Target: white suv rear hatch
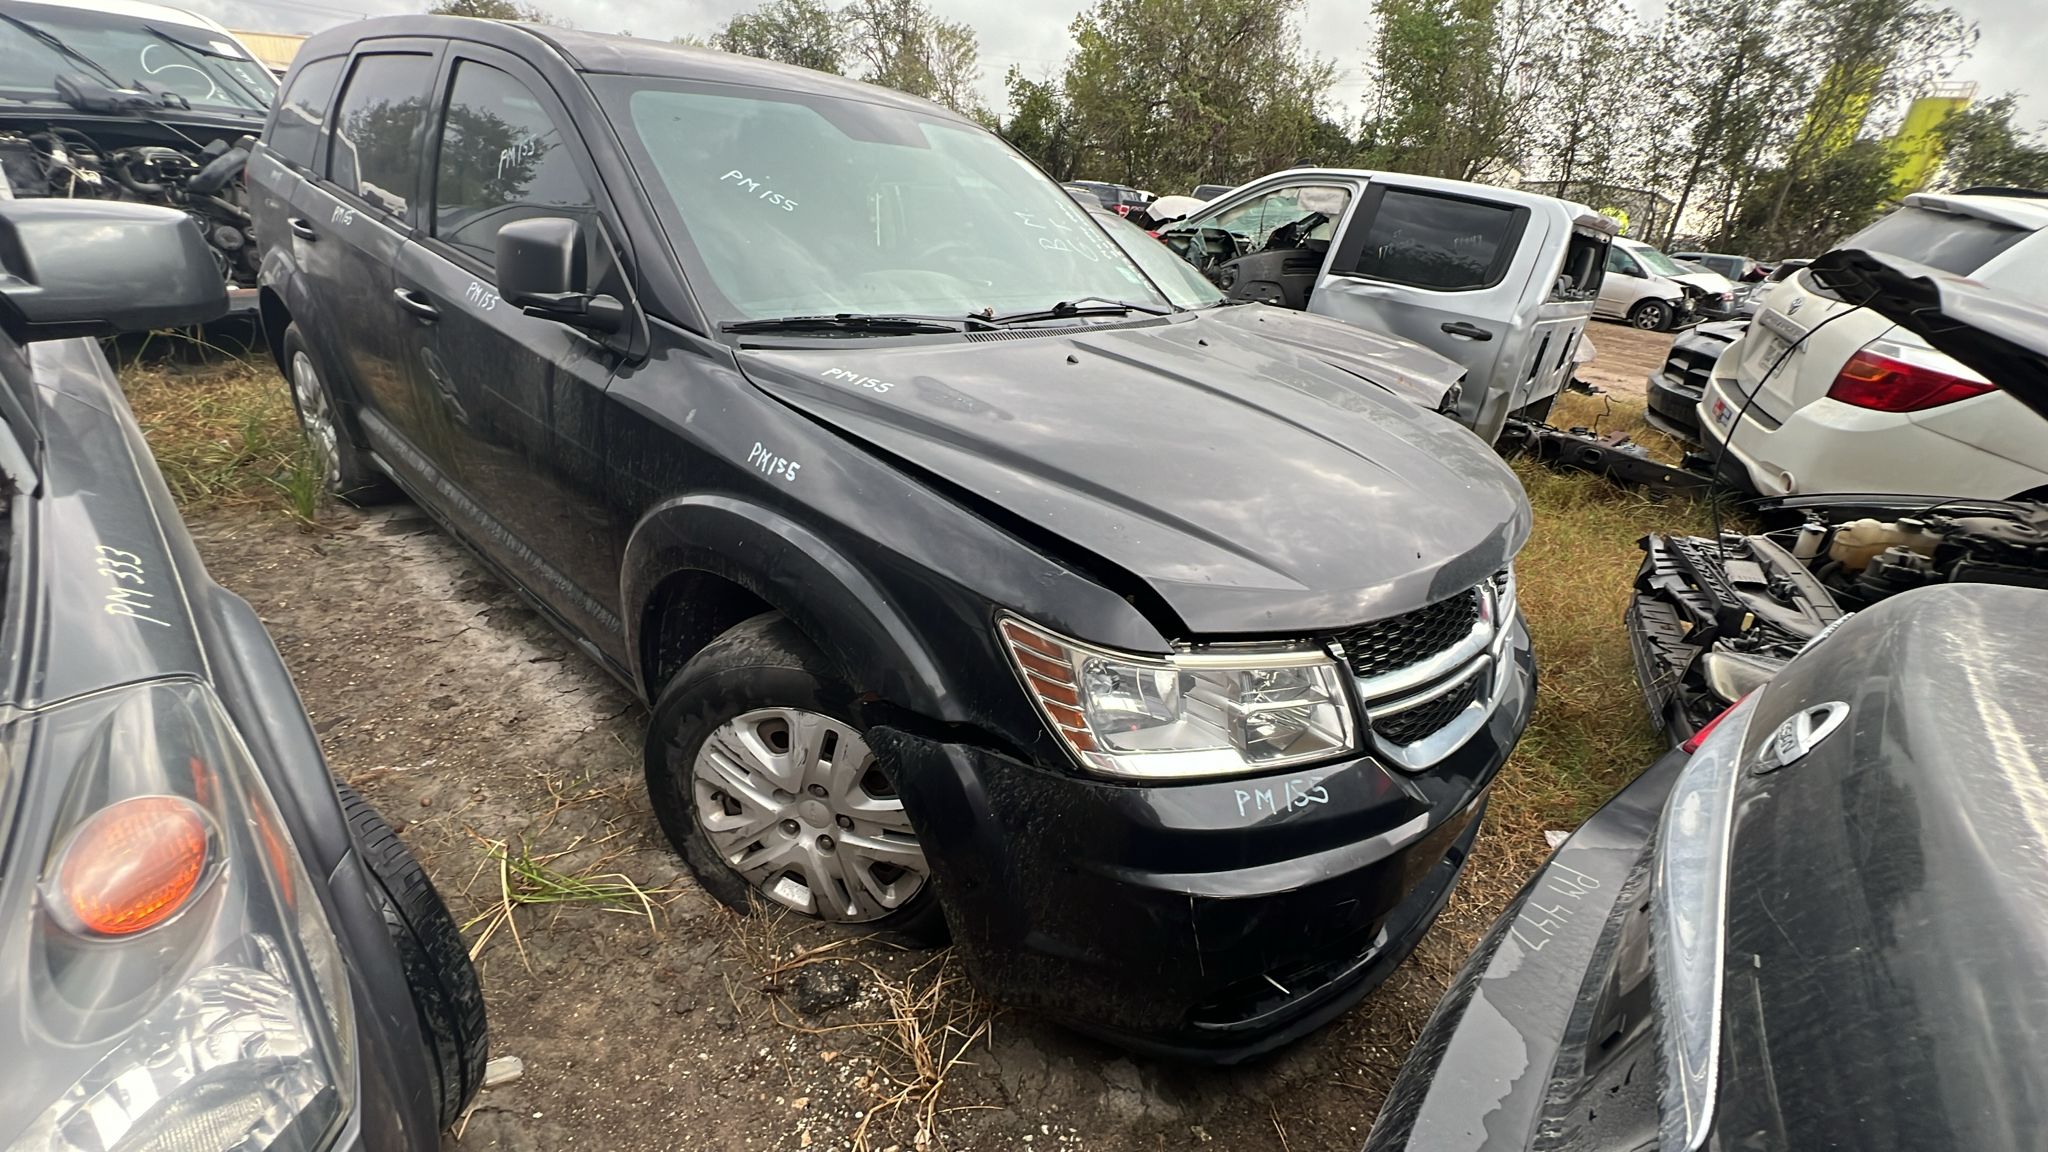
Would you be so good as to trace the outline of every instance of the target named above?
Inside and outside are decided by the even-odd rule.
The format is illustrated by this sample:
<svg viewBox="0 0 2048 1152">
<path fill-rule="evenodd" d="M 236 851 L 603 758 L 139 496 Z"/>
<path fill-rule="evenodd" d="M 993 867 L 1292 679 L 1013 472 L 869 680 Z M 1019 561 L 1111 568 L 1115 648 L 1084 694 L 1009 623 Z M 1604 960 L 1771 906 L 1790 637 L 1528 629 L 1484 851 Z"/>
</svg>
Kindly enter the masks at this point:
<svg viewBox="0 0 2048 1152">
<path fill-rule="evenodd" d="M 1774 427 L 1793 411 L 1826 396 L 1841 367 L 1869 341 L 1889 336 L 1911 346 L 1923 343 L 1875 313 L 1831 300 L 1812 291 L 1808 272 L 1802 270 L 1769 289 L 1745 338 L 1737 344 L 1736 382 L 1756 413 Z M 1904 206 L 1837 246 L 1882 252 L 1990 283 L 2024 278 L 2033 281 L 2031 291 L 2017 283 L 2009 286 L 2024 298 L 2040 298 L 2044 277 L 2040 270 L 2023 268 L 2023 260 L 2042 261 L 2041 253 L 2014 251 L 2027 236 L 2048 226 L 2048 208 L 2041 201 L 1998 196 L 1914 194 L 1905 198 Z M 1757 392 L 1757 384 L 1782 356 L 1785 360 Z M 1859 314 L 1829 321 L 1846 310 Z M 1812 331 L 1828 320 L 1825 330 Z"/>
</svg>

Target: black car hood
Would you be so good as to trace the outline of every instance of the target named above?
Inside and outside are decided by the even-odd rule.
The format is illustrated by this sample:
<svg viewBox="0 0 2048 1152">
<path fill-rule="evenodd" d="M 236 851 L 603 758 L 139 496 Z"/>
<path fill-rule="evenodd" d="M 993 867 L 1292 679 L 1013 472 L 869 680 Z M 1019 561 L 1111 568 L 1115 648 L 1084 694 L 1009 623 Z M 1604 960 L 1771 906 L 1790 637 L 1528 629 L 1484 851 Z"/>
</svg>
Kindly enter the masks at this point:
<svg viewBox="0 0 2048 1152">
<path fill-rule="evenodd" d="M 1259 304 L 1245 304 L 1219 308 L 1204 315 L 1216 324 L 1237 326 L 1266 339 L 1288 345 L 1321 362 L 1383 386 L 1424 408 L 1438 410 L 1449 390 L 1465 376 L 1465 366 L 1418 343 L 1390 334 L 1375 332 L 1321 316 Z"/>
<path fill-rule="evenodd" d="M 743 350 L 738 362 L 758 386 L 821 423 L 896 459 L 910 472 L 1131 595 L 1156 595 L 1187 636 L 1300 633 L 1339 627 L 1416 608 L 1478 583 L 1511 559 L 1529 532 L 1530 512 L 1518 482 L 1494 453 L 1464 428 L 1238 324 L 1198 314 L 1145 323 L 981 333 L 935 341 L 845 340 L 831 346 Z"/>
<path fill-rule="evenodd" d="M 2039 1147 L 2048 1086 L 2048 1002 L 2041 994 L 2043 958 L 2048 956 L 2048 717 L 2039 704 L 2048 694 L 2048 591 L 1978 584 L 1948 584 L 1909 591 L 1864 610 L 1791 664 L 1766 688 L 1747 732 L 1745 764 L 1796 713 L 1834 700 L 1848 707 L 1844 722 L 1803 758 L 1769 773 L 1752 767 L 1740 776 L 1729 860 L 1722 1050 L 1712 1146 L 1722 1148 L 2014 1149 Z"/>
</svg>

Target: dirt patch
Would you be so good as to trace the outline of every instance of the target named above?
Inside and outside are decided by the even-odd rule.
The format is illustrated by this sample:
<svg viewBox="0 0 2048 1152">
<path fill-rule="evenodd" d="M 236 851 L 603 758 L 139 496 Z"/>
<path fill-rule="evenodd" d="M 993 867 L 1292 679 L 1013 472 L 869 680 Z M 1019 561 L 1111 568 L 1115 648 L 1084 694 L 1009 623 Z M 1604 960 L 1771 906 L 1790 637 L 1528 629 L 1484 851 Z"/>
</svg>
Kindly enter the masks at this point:
<svg viewBox="0 0 2048 1152">
<path fill-rule="evenodd" d="M 1605 390 L 1614 397 L 1641 401 L 1646 395 L 1648 377 L 1662 369 L 1674 338 L 1673 334 L 1641 331 L 1623 324 L 1603 322 L 1588 326 L 1588 335 L 1595 347 L 1595 361 L 1578 369 L 1577 377 Z"/>
<path fill-rule="evenodd" d="M 337 510 L 313 533 L 280 513 L 217 509 L 191 525 L 212 573 L 256 606 L 290 666 L 333 767 L 393 818 L 463 922 L 487 914 L 500 899 L 500 876 L 483 840 L 504 841 L 566 874 L 620 873 L 654 895 L 654 921 L 630 908 L 520 907 L 479 953 L 495 1052 L 522 1058 L 524 1076 L 485 1093 L 447 1148 L 776 1149 L 942 1149 L 1339 1149 L 1358 1146 L 1401 1058 L 1473 941 L 1544 853 L 1540 828 L 1509 816 L 1483 837 L 1464 886 L 1418 954 L 1360 1008 L 1303 1044 L 1253 1068 L 1219 1072 L 1139 1061 L 1034 1018 L 980 1004 L 944 953 L 907 952 L 770 917 L 736 918 L 697 890 L 655 826 L 641 779 L 642 710 L 410 506 L 363 514 Z"/>
</svg>

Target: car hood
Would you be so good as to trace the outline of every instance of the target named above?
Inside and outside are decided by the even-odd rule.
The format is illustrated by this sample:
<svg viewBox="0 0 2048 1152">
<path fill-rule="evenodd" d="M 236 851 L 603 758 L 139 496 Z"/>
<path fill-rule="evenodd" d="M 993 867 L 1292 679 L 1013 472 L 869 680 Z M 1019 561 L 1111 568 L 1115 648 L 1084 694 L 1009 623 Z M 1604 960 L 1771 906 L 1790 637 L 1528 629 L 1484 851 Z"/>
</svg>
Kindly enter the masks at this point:
<svg viewBox="0 0 2048 1152">
<path fill-rule="evenodd" d="M 1732 283 L 1720 274 L 1708 271 L 1689 273 L 1668 278 L 1697 288 L 1711 296 L 1733 293 L 1734 287 Z"/>
<path fill-rule="evenodd" d="M 1238 327 L 1257 336 L 1299 349 L 1321 362 L 1380 385 L 1431 411 L 1441 410 L 1447 394 L 1466 374 L 1465 366 L 1418 343 L 1399 336 L 1369 330 L 1316 315 L 1259 304 L 1222 307 L 1210 316 L 1216 323 Z"/>
<path fill-rule="evenodd" d="M 982 333 L 936 341 L 848 340 L 833 345 L 742 350 L 738 363 L 758 386 L 799 411 L 880 453 L 1049 552 L 1132 595 L 1147 590 L 1179 619 L 1158 624 L 1187 637 L 1289 634 L 1336 628 L 1414 609 L 1479 583 L 1511 559 L 1529 533 L 1530 511 L 1518 482 L 1497 456 L 1466 429 L 1406 402 L 1291 344 L 1263 337 L 1251 322 L 1204 313 L 1151 322 Z"/>
</svg>

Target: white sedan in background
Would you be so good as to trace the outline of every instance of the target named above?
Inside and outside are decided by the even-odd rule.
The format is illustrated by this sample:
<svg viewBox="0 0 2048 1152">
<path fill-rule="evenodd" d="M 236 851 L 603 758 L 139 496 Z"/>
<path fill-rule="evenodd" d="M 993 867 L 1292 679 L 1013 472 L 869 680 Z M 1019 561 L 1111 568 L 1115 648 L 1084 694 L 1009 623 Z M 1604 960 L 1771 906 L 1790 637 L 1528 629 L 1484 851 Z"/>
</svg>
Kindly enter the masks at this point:
<svg viewBox="0 0 2048 1152">
<path fill-rule="evenodd" d="M 1980 375 L 1873 312 L 1818 295 L 1804 269 L 1771 287 L 1746 333 L 1720 356 L 1696 412 L 1708 454 L 1719 458 L 1722 477 L 1766 495 L 1875 492 L 2000 499 L 2048 497 L 2048 438 L 2017 402 Z M 1839 245 L 1890 254 L 1983 282 L 2031 302 L 2048 303 L 2048 196 L 1997 194 L 1908 195 L 1902 207 Z"/>
</svg>

